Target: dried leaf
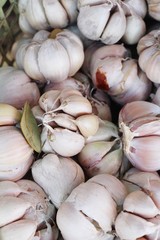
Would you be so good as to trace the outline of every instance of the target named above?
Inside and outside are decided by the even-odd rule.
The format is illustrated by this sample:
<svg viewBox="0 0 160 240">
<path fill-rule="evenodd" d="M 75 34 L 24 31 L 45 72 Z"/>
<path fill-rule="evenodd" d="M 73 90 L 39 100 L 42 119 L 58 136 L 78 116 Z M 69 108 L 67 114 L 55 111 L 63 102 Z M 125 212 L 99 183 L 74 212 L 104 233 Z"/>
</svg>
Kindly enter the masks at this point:
<svg viewBox="0 0 160 240">
<path fill-rule="evenodd" d="M 24 106 L 23 112 L 20 124 L 22 132 L 29 145 L 37 152 L 40 153 L 41 151 L 41 143 L 40 132 L 35 118 L 31 110 L 30 106 L 28 102 L 26 102 Z"/>
</svg>

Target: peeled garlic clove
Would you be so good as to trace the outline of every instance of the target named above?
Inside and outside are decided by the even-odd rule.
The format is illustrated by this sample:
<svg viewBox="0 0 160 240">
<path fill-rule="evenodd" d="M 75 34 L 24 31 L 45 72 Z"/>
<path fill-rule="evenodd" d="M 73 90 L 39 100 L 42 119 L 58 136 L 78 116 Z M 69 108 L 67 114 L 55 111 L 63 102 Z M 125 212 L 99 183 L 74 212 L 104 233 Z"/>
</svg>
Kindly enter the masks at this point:
<svg viewBox="0 0 160 240">
<path fill-rule="evenodd" d="M 136 215 L 140 216 L 144 218 L 152 218 L 159 214 L 159 210 L 156 206 L 151 197 L 142 191 L 138 191 L 138 190 L 136 191 L 131 193 L 127 195 L 127 196 L 124 201 L 123 206 L 123 210 Z"/>
<path fill-rule="evenodd" d="M 37 226 L 35 221 L 27 220 L 19 220 L 5 226 L 1 228 L 0 229 L 0 235 L 3 240 L 10 240 L 15 239 L 28 240 L 33 238 L 35 234 Z M 16 232 L 15 230 L 16 228 Z"/>
<path fill-rule="evenodd" d="M 75 161 L 70 158 L 66 158 L 59 156 L 58 155 L 49 153 L 49 154 L 45 155 L 43 158 L 38 160 L 33 164 L 32 169 L 32 175 L 35 181 L 36 182 L 43 188 L 51 200 L 54 205 L 58 208 L 62 203 L 68 196 L 73 189 L 81 183 L 84 182 L 84 174 L 81 168 Z M 69 172 L 70 174 L 67 173 Z M 53 181 L 50 180 L 52 179 Z"/>
<path fill-rule="evenodd" d="M 19 122 L 21 118 L 21 114 L 16 108 L 11 105 L 3 103 L 0 103 L 0 125 L 14 125 L 18 123 Z"/>
<path fill-rule="evenodd" d="M 9 196 L 4 196 L 0 197 L 0 212 L 1 218 L 0 223 L 0 227 L 2 227 L 8 224 L 21 218 L 25 213 L 31 206 L 32 205 L 28 202 L 24 200 L 17 197 Z"/>
<path fill-rule="evenodd" d="M 99 120 L 97 116 L 92 114 L 87 114 L 89 115 L 83 115 L 77 118 L 76 118 L 75 122 L 76 120 L 76 125 L 77 125 L 81 133 L 84 137 L 88 137 L 93 135 L 96 134 L 97 131 L 99 127 Z"/>
<path fill-rule="evenodd" d="M 42 146 L 42 150 L 45 152 L 51 151 L 49 152 L 55 152 L 61 155 L 62 156 L 69 157 L 73 156 L 77 154 L 81 151 L 84 146 L 85 142 L 85 140 L 83 136 L 77 132 L 73 132 L 67 129 L 59 128 L 55 128 L 51 130 L 51 131 L 44 128 L 43 129 L 41 135 Z"/>
<path fill-rule="evenodd" d="M 125 212 L 124 213 L 123 211 L 119 213 L 115 221 L 115 228 L 118 236 L 122 239 L 126 239 L 131 240 L 139 238 L 144 236 L 148 234 L 154 233 L 159 227 L 159 225 L 151 222 L 133 214 Z"/>
</svg>

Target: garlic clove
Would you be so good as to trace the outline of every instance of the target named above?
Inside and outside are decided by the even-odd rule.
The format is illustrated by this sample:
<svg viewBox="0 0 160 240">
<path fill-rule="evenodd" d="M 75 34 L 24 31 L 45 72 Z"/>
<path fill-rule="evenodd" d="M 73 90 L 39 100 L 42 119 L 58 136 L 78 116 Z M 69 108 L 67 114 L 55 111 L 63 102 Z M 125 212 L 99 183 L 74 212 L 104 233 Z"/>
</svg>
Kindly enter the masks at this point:
<svg viewBox="0 0 160 240">
<path fill-rule="evenodd" d="M 58 1 L 43 0 L 42 2 L 44 9 L 45 14 L 48 22 L 51 27 L 54 28 L 65 28 L 69 23 L 68 16 L 65 8 L 64 8 L 62 3 Z"/>
<path fill-rule="evenodd" d="M 101 38 L 100 38 L 103 43 L 108 44 L 113 44 L 119 41 L 125 33 L 126 27 L 126 18 L 123 10 L 119 4 L 117 2 L 117 11 L 114 12 L 110 17 L 108 22 L 107 23 L 106 27 L 103 32 Z"/>
<path fill-rule="evenodd" d="M 5 196 L 11 196 L 15 197 L 19 195 L 21 193 L 21 189 L 20 188 L 15 182 L 11 181 L 1 181 L 0 184 L 0 197 Z"/>
<path fill-rule="evenodd" d="M 49 27 L 49 25 L 47 21 L 43 6 L 42 1 L 34 0 L 29 0 L 28 2 L 27 0 L 26 9 L 26 16 L 28 21 L 33 28 L 37 30 L 44 29 L 48 29 Z M 33 10 L 34 8 L 34 12 Z"/>
<path fill-rule="evenodd" d="M 83 115 L 78 117 L 75 121 L 76 121 L 76 125 L 77 125 L 81 133 L 84 137 L 88 137 L 94 135 L 98 131 L 99 125 L 99 120 L 97 116 L 92 114 L 86 114 L 88 115 Z"/>
<path fill-rule="evenodd" d="M 42 146 L 42 150 L 45 152 L 55 152 L 61 155 L 61 156 L 70 157 L 75 155 L 79 153 L 82 149 L 84 147 L 85 141 L 84 137 L 77 132 L 73 132 L 67 129 L 60 128 L 56 128 L 49 130 L 45 128 L 43 128 L 41 135 Z"/>
<path fill-rule="evenodd" d="M 71 25 L 76 22 L 78 13 L 77 6 L 77 4 L 78 0 L 73 1 L 71 0 L 62 0 L 61 3 L 66 11 L 69 19 L 70 25 Z"/>
<path fill-rule="evenodd" d="M 19 220 L 5 226 L 1 228 L 0 229 L 0 235 L 3 240 L 8 240 L 17 239 L 26 240 L 33 239 L 34 236 L 36 231 L 37 226 L 35 221 L 27 220 Z M 16 228 L 16 232 L 15 230 Z"/>
<path fill-rule="evenodd" d="M 130 192 L 132 193 L 128 194 L 124 201 L 123 206 L 123 210 L 134 214 L 144 218 L 152 218 L 159 214 L 159 210 L 156 206 L 154 202 L 151 197 L 144 192 L 139 190 L 140 191 L 136 190 L 138 191 Z"/>
<path fill-rule="evenodd" d="M 22 31 L 23 32 L 29 34 L 34 34 L 35 32 L 35 31 L 32 27 L 28 21 L 27 17 L 26 17 L 25 13 L 20 12 L 19 19 L 18 24 L 19 22 L 19 26 Z"/>
<path fill-rule="evenodd" d="M 55 82 L 59 82 L 65 80 L 68 76 L 69 74 L 70 64 L 68 55 L 65 49 L 60 43 L 59 41 L 52 39 L 47 39 L 46 41 L 41 44 L 38 54 L 38 65 L 41 72 L 47 81 Z M 57 63 L 58 61 L 58 65 Z M 65 69 L 64 67 L 65 65 Z"/>
<path fill-rule="evenodd" d="M 42 187 L 51 200 L 54 205 L 58 208 L 59 208 L 62 203 L 68 196 L 74 188 L 84 181 L 84 175 L 83 171 L 79 165 L 73 160 L 70 158 L 64 158 L 64 157 L 49 153 L 45 155 L 42 159 L 38 159 L 32 166 L 32 175 L 35 181 L 36 182 Z"/>
<path fill-rule="evenodd" d="M 0 212 L 1 218 L 0 223 L 0 227 L 2 227 L 8 224 L 21 218 L 25 213 L 31 206 L 32 205 L 28 202 L 24 200 L 17 197 L 9 196 L 4 196 L 0 197 Z"/>
<path fill-rule="evenodd" d="M 94 40 L 100 39 L 102 33 L 104 29 L 109 18 L 110 12 L 112 8 L 113 3 L 104 3 L 100 4 L 94 5 L 89 5 L 83 6 L 79 8 L 79 13 L 77 19 L 77 25 L 83 35 L 89 39 Z M 100 15 L 101 17 L 101 18 L 99 17 Z"/>
<path fill-rule="evenodd" d="M 126 4 L 132 9 L 134 9 L 132 10 L 142 18 L 144 19 L 147 13 L 148 8 L 147 3 L 145 0 L 125 0 L 122 2 Z"/>
<path fill-rule="evenodd" d="M 135 239 L 142 237 L 148 234 L 154 233 L 159 227 L 159 224 L 155 224 L 140 217 L 130 213 L 124 212 L 123 211 L 119 213 L 115 221 L 115 228 L 118 236 L 122 239 L 132 240 Z"/>
<path fill-rule="evenodd" d="M 18 42 L 17 45 L 15 53 L 16 66 L 17 65 L 19 69 L 24 70 L 24 58 L 27 51 L 29 45 L 31 41 L 30 37 L 29 39 L 27 39 L 29 38 L 25 39 L 21 42 Z"/>
<path fill-rule="evenodd" d="M 18 123 L 19 122 L 20 122 L 21 117 L 21 113 L 16 108 L 11 105 L 3 103 L 0 103 L 0 125 L 14 125 Z"/>
<path fill-rule="evenodd" d="M 57 226 L 55 225 L 52 227 L 50 224 L 46 223 L 47 226 L 48 227 L 37 232 L 36 233 L 36 237 L 38 237 L 34 239 L 36 240 L 57 240 L 58 238 L 59 232 Z"/>
<path fill-rule="evenodd" d="M 51 90 L 49 91 L 48 91 L 42 94 L 39 99 L 39 105 L 42 109 L 43 110 L 46 112 L 51 111 L 59 107 L 60 103 L 60 99 L 59 101 L 61 92 L 60 90 Z"/>
</svg>

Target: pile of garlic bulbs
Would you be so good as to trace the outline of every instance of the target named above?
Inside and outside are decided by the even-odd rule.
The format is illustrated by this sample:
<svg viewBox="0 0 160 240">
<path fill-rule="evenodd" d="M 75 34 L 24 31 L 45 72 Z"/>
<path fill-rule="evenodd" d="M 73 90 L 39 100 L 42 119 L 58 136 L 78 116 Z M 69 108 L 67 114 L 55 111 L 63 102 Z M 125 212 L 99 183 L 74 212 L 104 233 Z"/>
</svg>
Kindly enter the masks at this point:
<svg viewBox="0 0 160 240">
<path fill-rule="evenodd" d="M 21 33 L 13 44 L 11 51 L 14 59 L 13 66 L 0 66 L 0 209 L 0 240 L 7 240 L 122 240 L 160 240 L 160 178 L 159 174 L 160 166 L 160 78 L 159 54 L 160 36 L 160 1 L 150 0 L 39 0 L 19 0 L 19 25 Z"/>
</svg>

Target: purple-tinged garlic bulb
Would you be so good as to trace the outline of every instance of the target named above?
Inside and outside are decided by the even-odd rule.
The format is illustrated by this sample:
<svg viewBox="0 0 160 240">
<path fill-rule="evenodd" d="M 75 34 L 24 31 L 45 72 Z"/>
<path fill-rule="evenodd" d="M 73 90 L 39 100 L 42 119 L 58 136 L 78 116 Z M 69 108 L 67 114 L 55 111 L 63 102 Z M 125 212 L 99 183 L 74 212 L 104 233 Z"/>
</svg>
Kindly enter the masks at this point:
<svg viewBox="0 0 160 240">
<path fill-rule="evenodd" d="M 120 111 L 119 116 L 119 128 L 122 133 L 123 149 L 124 153 L 134 167 L 144 171 L 156 171 L 160 169 L 159 151 L 160 137 L 160 117 L 159 119 L 160 112 L 160 108 L 158 105 L 145 101 L 135 101 L 125 105 Z"/>
<path fill-rule="evenodd" d="M 73 159 L 60 156 L 57 155 L 52 153 L 49 153 L 44 156 L 33 163 L 32 168 L 32 175 L 35 181 L 38 184 L 42 187 L 49 197 L 54 205 L 58 208 L 60 207 L 60 206 L 65 200 L 74 188 L 78 186 L 80 184 L 85 181 L 85 179 L 84 174 L 82 169 Z"/>
</svg>

